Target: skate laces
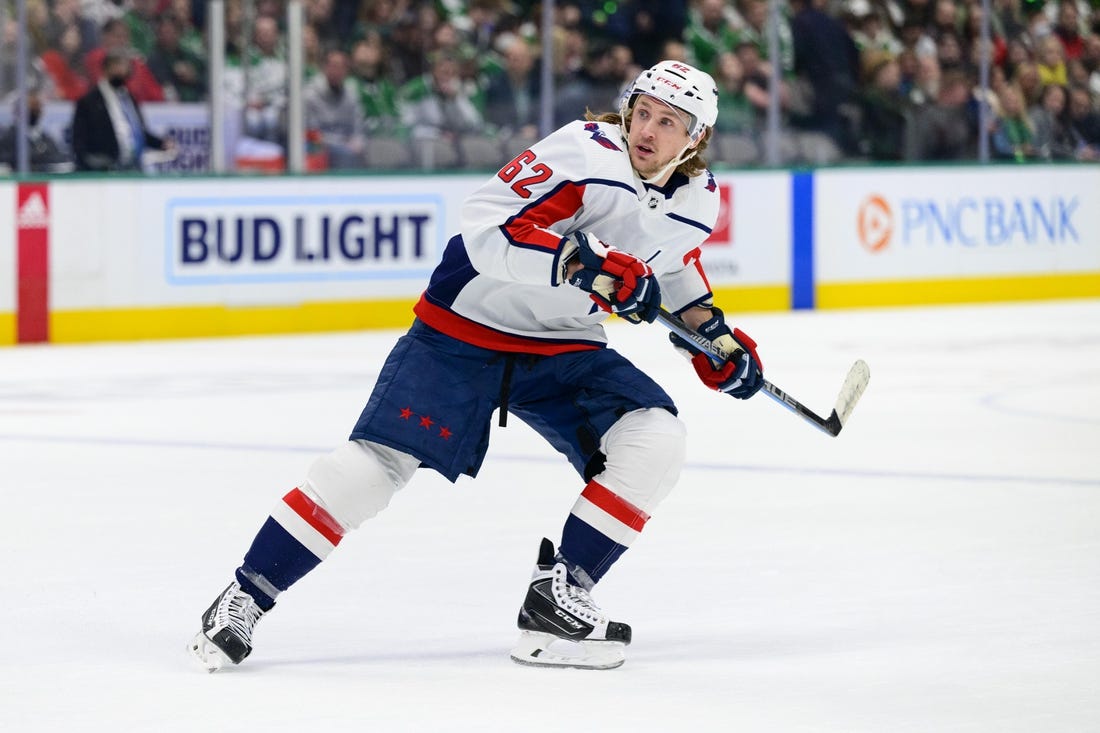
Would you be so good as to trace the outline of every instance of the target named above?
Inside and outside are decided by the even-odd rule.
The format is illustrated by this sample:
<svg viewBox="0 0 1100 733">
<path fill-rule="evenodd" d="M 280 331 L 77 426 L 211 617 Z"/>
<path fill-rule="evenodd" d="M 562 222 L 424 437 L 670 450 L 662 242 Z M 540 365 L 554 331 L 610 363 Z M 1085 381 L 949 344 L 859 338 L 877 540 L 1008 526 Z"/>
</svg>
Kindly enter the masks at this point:
<svg viewBox="0 0 1100 733">
<path fill-rule="evenodd" d="M 586 589 L 569 583 L 567 579 L 567 570 L 564 564 L 558 562 L 553 569 L 553 580 L 552 589 L 556 602 L 567 610 L 582 617 L 591 623 L 599 623 L 603 618 L 603 612 L 594 602 Z"/>
<path fill-rule="evenodd" d="M 253 629 L 264 613 L 251 596 L 235 587 L 228 592 L 219 605 L 216 616 L 217 625 L 230 629 L 247 644 L 251 644 L 251 637 Z"/>
</svg>

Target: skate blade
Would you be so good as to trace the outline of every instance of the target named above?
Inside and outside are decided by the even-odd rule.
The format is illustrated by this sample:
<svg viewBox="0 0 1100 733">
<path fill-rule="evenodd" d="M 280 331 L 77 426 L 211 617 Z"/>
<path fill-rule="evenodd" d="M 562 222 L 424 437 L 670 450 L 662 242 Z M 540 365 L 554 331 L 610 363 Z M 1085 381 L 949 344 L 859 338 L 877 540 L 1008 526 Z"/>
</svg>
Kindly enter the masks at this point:
<svg viewBox="0 0 1100 733">
<path fill-rule="evenodd" d="M 515 663 L 529 666 L 604 670 L 617 668 L 625 662 L 625 646 L 622 642 L 608 641 L 571 641 L 546 633 L 523 631 L 510 656 Z"/>
<path fill-rule="evenodd" d="M 226 666 L 230 666 L 234 664 L 225 653 L 218 647 L 203 633 L 199 632 L 188 645 L 188 650 L 198 662 L 209 672 L 216 672 Z"/>
</svg>

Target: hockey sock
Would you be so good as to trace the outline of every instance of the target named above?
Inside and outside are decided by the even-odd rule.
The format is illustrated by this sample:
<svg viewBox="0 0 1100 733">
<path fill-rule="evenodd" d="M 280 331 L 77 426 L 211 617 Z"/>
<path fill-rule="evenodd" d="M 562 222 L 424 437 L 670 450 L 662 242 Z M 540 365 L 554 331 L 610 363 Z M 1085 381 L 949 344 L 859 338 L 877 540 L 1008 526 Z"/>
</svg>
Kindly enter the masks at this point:
<svg viewBox="0 0 1100 733">
<path fill-rule="evenodd" d="M 649 518 L 648 514 L 592 479 L 578 499 L 565 523 L 559 553 L 577 585 L 590 589 L 623 554 L 638 535 Z"/>
<path fill-rule="evenodd" d="M 325 509 L 296 487 L 282 499 L 258 532 L 235 575 L 242 588 L 252 596 L 260 607 L 269 610 L 274 604 L 277 596 L 312 570 L 329 555 L 344 535 L 344 529 Z"/>
</svg>

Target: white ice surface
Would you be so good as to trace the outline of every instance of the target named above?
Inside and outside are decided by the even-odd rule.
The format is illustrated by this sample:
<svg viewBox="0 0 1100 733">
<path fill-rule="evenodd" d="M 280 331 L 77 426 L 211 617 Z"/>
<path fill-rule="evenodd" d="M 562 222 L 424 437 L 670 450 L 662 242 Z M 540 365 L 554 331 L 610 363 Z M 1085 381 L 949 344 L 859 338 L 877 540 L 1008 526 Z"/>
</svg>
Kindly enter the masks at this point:
<svg viewBox="0 0 1100 733">
<path fill-rule="evenodd" d="M 299 480 L 313 458 L 345 439 L 397 332 L 0 349 L 0 630 L 0 731 L 765 731 L 1073 733 L 1100 731 L 1100 301 L 1011 306 L 748 315 L 737 323 L 757 339 L 769 378 L 817 411 L 828 413 L 849 364 L 861 357 L 872 367 L 871 385 L 839 438 L 822 435 L 762 396 L 743 403 L 706 391 L 667 344 L 661 326 L 610 328 L 612 342 L 658 378 L 677 400 L 690 432 L 689 458 L 679 486 L 596 592 L 597 601 L 636 632 L 625 667 L 609 672 L 530 669 L 509 662 L 514 619 L 542 535 L 555 539 L 580 487 L 568 466 L 517 419 L 494 431 L 489 457 L 479 478 L 451 485 L 427 471 L 287 594 L 257 629 L 255 653 L 241 666 L 212 676 L 198 669 L 183 649 L 210 600 L 222 589 L 273 503 Z"/>
</svg>

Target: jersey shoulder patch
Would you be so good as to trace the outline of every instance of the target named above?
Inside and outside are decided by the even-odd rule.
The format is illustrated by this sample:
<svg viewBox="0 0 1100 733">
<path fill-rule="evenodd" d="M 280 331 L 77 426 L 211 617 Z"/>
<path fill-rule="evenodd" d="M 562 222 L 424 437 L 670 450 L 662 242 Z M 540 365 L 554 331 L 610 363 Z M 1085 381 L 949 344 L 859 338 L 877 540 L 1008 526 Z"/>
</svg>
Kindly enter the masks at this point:
<svg viewBox="0 0 1100 733">
<path fill-rule="evenodd" d="M 584 124 L 584 131 L 590 135 L 590 139 L 594 141 L 601 146 L 610 150 L 621 151 L 622 149 L 612 141 L 596 122 L 588 122 Z"/>
</svg>

